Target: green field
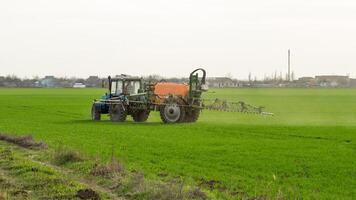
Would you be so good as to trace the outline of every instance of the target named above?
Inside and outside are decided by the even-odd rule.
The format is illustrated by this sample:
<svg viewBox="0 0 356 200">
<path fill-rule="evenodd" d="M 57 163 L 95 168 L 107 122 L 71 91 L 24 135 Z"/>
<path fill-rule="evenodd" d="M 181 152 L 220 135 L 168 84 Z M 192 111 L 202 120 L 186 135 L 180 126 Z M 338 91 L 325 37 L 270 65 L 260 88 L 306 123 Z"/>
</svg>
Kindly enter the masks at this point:
<svg viewBox="0 0 356 200">
<path fill-rule="evenodd" d="M 206 98 L 220 98 L 235 101 L 242 100 L 254 105 L 263 105 L 276 116 L 270 117 L 257 115 L 211 111 L 204 111 L 196 124 L 186 124 L 166 125 L 162 124 L 157 113 L 152 114 L 146 124 L 135 123 L 130 120 L 124 123 L 111 123 L 105 116 L 103 121 L 97 122 L 90 121 L 90 111 L 92 99 L 100 97 L 106 90 L 100 89 L 0 89 L 0 132 L 17 135 L 32 134 L 35 139 L 44 141 L 51 147 L 64 144 L 85 154 L 98 156 L 109 160 L 112 150 L 131 169 L 143 170 L 148 178 L 155 179 L 164 172 L 170 177 L 183 177 L 188 184 L 197 185 L 211 181 L 219 183 L 217 189 L 211 192 L 217 198 L 226 198 L 223 193 L 229 193 L 231 198 L 238 198 L 242 196 L 293 199 L 356 199 L 356 90 L 352 89 L 214 89 L 205 94 Z"/>
</svg>

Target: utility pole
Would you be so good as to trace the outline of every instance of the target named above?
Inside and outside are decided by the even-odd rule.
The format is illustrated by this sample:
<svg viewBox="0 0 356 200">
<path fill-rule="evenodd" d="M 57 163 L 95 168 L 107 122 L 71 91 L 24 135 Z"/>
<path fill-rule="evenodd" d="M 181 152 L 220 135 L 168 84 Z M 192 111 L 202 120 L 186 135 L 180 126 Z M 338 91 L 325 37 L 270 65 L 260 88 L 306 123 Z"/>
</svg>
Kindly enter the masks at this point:
<svg viewBox="0 0 356 200">
<path fill-rule="evenodd" d="M 288 49 L 288 80 L 290 83 L 291 78 L 290 67 L 291 62 L 290 64 L 290 57 L 291 57 L 290 53 L 290 49 Z"/>
</svg>

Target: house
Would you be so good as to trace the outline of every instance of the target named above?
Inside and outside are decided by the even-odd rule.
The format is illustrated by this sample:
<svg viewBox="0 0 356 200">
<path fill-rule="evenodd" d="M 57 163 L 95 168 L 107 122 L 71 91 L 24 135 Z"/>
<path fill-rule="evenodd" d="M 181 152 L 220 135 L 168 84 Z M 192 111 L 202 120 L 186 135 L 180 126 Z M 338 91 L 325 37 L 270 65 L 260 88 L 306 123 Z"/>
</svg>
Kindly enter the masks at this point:
<svg viewBox="0 0 356 200">
<path fill-rule="evenodd" d="M 87 88 L 85 87 L 87 86 L 82 83 L 74 83 L 73 88 Z"/>
<path fill-rule="evenodd" d="M 46 76 L 41 80 L 40 81 L 40 85 L 43 87 L 56 87 L 57 81 L 55 77 L 53 76 Z"/>
<path fill-rule="evenodd" d="M 322 76 L 316 76 L 315 79 L 316 85 L 320 86 L 321 87 L 349 87 L 350 85 L 350 79 L 348 76 L 330 75 L 324 75 Z"/>
<path fill-rule="evenodd" d="M 299 78 L 299 79 L 295 81 L 296 86 L 299 87 L 311 87 L 316 85 L 315 78 L 311 77 L 303 77 Z"/>
</svg>

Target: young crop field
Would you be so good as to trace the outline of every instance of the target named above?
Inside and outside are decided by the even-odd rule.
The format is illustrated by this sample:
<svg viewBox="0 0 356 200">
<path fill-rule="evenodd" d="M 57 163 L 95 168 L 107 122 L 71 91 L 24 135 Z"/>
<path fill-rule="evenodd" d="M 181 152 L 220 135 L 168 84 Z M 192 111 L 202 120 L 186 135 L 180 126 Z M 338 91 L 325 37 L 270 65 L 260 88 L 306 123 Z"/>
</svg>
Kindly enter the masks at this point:
<svg viewBox="0 0 356 200">
<path fill-rule="evenodd" d="M 265 106 L 266 110 L 276 115 L 270 116 L 204 110 L 198 123 L 166 125 L 161 122 L 158 113 L 152 113 L 147 123 L 134 123 L 130 117 L 126 123 L 111 123 L 106 116 L 96 123 L 90 119 L 90 111 L 93 98 L 98 98 L 107 91 L 102 89 L 2 89 L 0 91 L 0 132 L 12 135 L 31 135 L 54 149 L 63 145 L 79 151 L 83 155 L 99 157 L 104 160 L 109 160 L 113 154 L 130 170 L 142 170 L 147 178 L 153 180 L 159 179 L 182 178 L 186 184 L 200 187 L 214 199 L 239 199 L 243 198 L 270 199 L 356 199 L 356 89 L 212 89 L 204 94 L 204 98 L 219 98 L 231 101 L 244 101 L 253 105 Z"/>
</svg>

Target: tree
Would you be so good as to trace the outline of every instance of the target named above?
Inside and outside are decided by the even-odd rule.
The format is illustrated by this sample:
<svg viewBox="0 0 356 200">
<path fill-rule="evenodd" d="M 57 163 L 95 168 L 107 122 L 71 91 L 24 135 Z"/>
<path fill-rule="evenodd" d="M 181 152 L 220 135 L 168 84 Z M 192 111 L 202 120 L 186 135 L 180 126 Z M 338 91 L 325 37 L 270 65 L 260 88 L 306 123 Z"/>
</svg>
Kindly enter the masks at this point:
<svg viewBox="0 0 356 200">
<path fill-rule="evenodd" d="M 227 73 L 225 76 L 228 78 L 233 79 L 233 76 L 231 72 Z"/>
</svg>

